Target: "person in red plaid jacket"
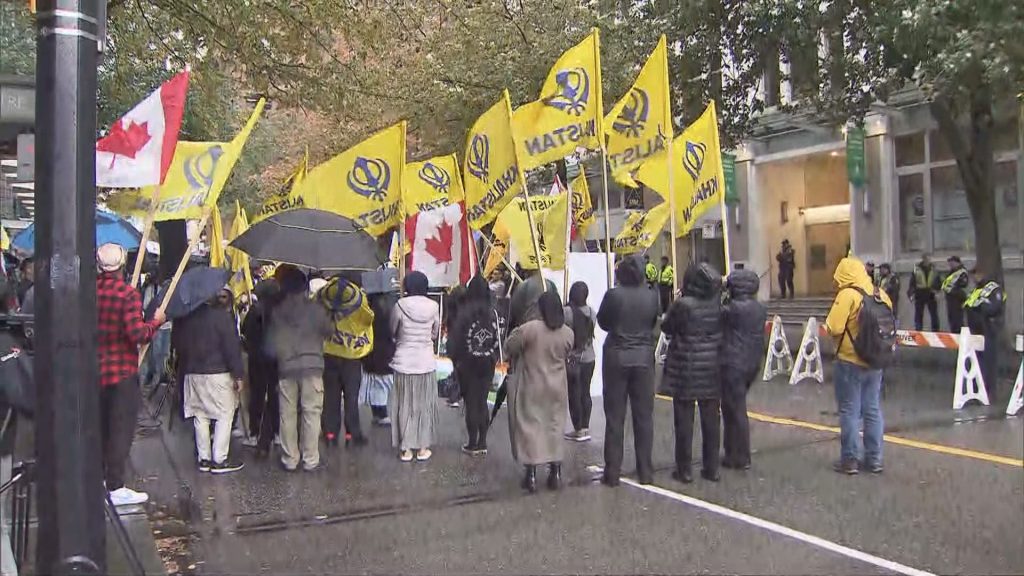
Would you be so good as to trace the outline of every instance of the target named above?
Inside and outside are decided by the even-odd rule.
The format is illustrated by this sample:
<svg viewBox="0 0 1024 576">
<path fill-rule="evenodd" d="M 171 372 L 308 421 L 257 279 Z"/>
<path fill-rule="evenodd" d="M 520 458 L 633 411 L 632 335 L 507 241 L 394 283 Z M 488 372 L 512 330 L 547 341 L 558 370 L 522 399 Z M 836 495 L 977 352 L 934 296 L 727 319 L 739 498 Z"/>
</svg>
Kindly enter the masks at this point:
<svg viewBox="0 0 1024 576">
<path fill-rule="evenodd" d="M 148 322 L 143 319 L 140 293 L 123 279 L 127 254 L 124 248 L 115 244 L 104 244 L 97 249 L 97 322 L 101 399 L 101 421 L 103 441 L 104 478 L 114 505 L 142 504 L 148 500 L 147 494 L 129 489 L 124 484 L 125 467 L 134 437 L 138 411 L 141 401 L 138 369 L 139 365 L 139 346 L 149 342 L 166 318 L 160 311 Z"/>
</svg>

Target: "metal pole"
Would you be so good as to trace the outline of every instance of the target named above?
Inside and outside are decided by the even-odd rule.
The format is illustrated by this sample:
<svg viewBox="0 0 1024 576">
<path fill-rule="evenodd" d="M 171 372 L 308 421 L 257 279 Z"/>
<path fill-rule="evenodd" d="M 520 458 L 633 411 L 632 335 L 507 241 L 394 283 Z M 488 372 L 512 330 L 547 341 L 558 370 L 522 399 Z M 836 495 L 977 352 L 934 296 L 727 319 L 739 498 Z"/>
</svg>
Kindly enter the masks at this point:
<svg viewBox="0 0 1024 576">
<path fill-rule="evenodd" d="M 37 136 L 36 159 L 37 237 L 35 269 L 36 325 L 35 375 L 37 390 L 35 437 L 38 459 L 38 529 L 36 574 L 98 574 L 106 572 L 98 370 L 95 339 L 96 320 L 95 267 L 95 161 L 98 36 L 102 34 L 98 17 L 103 0 L 40 0 L 38 6 L 36 125 Z"/>
</svg>

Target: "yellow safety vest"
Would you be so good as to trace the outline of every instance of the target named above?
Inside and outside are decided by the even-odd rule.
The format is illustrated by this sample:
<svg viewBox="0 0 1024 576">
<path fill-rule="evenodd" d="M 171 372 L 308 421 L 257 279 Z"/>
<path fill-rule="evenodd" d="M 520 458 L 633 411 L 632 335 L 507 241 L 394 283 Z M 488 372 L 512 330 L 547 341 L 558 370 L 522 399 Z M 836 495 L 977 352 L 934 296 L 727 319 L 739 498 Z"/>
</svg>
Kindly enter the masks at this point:
<svg viewBox="0 0 1024 576">
<path fill-rule="evenodd" d="M 918 290 L 932 290 L 932 286 L 934 286 L 935 275 L 935 271 L 934 267 L 926 274 L 920 266 L 915 266 L 914 272 L 916 284 L 915 289 Z"/>
<path fill-rule="evenodd" d="M 992 293 L 999 288 L 998 282 L 990 281 L 982 287 L 976 288 L 971 294 L 964 305 L 967 308 L 973 308 L 985 302 L 987 302 Z M 1003 296 L 1003 300 L 1006 301 L 1006 296 L 1004 292 Z"/>
<path fill-rule="evenodd" d="M 967 271 L 963 268 L 959 268 L 946 277 L 941 286 L 942 291 L 948 294 L 952 291 L 955 285 L 961 278 L 967 274 Z"/>
<path fill-rule="evenodd" d="M 646 278 L 649 283 L 657 282 L 658 278 L 658 271 L 656 266 L 652 263 L 648 262 L 645 267 L 645 272 Z"/>
<path fill-rule="evenodd" d="M 674 281 L 675 275 L 674 269 L 670 264 L 661 270 L 659 280 L 661 284 L 666 285 L 672 285 Z"/>
</svg>

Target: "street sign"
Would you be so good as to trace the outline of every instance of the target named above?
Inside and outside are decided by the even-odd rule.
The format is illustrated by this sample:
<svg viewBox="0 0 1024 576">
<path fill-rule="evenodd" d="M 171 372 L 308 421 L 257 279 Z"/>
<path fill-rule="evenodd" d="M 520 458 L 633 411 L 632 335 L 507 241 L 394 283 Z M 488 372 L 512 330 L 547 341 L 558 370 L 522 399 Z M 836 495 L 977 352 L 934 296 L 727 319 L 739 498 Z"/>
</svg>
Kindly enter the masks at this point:
<svg viewBox="0 0 1024 576">
<path fill-rule="evenodd" d="M 735 155 L 730 153 L 722 153 L 722 167 L 724 179 L 725 195 L 725 203 L 731 205 L 740 203 L 739 193 L 736 186 L 736 168 Z"/>
<path fill-rule="evenodd" d="M 847 132 L 846 143 L 846 153 L 848 177 L 850 183 L 857 187 L 863 186 L 866 178 L 865 151 L 865 132 L 863 128 L 859 127 L 849 127 Z"/>
</svg>

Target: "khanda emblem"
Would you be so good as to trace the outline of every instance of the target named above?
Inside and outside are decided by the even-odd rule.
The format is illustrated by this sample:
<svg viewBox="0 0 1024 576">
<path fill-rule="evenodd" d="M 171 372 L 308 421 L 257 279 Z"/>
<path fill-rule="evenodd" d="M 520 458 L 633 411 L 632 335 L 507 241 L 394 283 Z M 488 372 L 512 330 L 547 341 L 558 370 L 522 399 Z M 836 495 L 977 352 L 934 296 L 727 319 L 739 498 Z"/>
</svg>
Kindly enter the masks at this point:
<svg viewBox="0 0 1024 576">
<path fill-rule="evenodd" d="M 451 178 L 449 173 L 441 167 L 430 162 L 426 162 L 418 173 L 419 178 L 432 187 L 438 194 L 447 195 L 451 184 Z"/>
<path fill-rule="evenodd" d="M 644 229 L 645 225 L 646 219 L 649 213 L 644 213 L 638 218 L 636 222 L 632 225 L 631 230 L 635 233 L 639 234 Z"/>
<path fill-rule="evenodd" d="M 381 201 L 385 199 L 390 182 L 390 167 L 384 160 L 367 158 L 359 156 L 356 160 L 352 169 L 348 174 L 347 181 L 349 188 L 356 193 L 372 200 Z"/>
<path fill-rule="evenodd" d="M 684 153 L 683 162 L 683 166 L 695 182 L 699 180 L 706 153 L 707 146 L 703 143 L 687 141 Z"/>
<path fill-rule="evenodd" d="M 482 134 L 475 134 L 472 139 L 467 154 L 467 168 L 471 175 L 486 183 L 489 182 L 489 140 L 487 136 Z"/>
<path fill-rule="evenodd" d="M 221 145 L 211 145 L 204 152 L 190 156 L 185 160 L 183 170 L 185 179 L 191 189 L 196 190 L 209 189 L 212 185 L 215 172 L 219 159 L 223 156 L 224 152 Z"/>
<path fill-rule="evenodd" d="M 644 130 L 648 117 L 650 104 L 648 94 L 643 89 L 633 88 L 629 94 L 629 98 L 613 125 L 614 130 L 627 137 L 638 138 Z"/>
<path fill-rule="evenodd" d="M 556 83 L 559 89 L 559 93 L 542 100 L 547 105 L 572 115 L 581 116 L 589 102 L 590 90 L 590 81 L 586 72 L 582 67 L 559 71 L 556 75 Z"/>
</svg>

